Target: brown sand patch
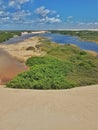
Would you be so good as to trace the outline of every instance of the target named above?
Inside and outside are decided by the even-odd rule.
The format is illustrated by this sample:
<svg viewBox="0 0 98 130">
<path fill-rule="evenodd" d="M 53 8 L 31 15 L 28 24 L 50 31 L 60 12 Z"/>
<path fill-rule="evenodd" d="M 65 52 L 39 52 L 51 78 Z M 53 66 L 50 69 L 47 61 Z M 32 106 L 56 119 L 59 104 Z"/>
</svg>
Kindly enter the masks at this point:
<svg viewBox="0 0 98 130">
<path fill-rule="evenodd" d="M 98 53 L 94 51 L 88 50 L 84 50 L 89 53 L 95 57 L 98 55 Z"/>
</svg>

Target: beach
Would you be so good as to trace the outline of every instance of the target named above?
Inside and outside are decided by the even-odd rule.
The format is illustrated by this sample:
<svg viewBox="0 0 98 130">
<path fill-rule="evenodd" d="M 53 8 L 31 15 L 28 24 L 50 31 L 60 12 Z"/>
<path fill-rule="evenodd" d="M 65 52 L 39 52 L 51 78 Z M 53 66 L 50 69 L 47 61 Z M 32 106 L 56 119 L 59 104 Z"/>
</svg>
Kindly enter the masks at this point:
<svg viewBox="0 0 98 130">
<path fill-rule="evenodd" d="M 0 130 L 98 130 L 98 85 L 91 85 L 93 86 L 80 87 L 72 89 L 66 90 L 33 90 L 15 89 L 5 88 L 5 86 L 0 86 Z"/>
</svg>

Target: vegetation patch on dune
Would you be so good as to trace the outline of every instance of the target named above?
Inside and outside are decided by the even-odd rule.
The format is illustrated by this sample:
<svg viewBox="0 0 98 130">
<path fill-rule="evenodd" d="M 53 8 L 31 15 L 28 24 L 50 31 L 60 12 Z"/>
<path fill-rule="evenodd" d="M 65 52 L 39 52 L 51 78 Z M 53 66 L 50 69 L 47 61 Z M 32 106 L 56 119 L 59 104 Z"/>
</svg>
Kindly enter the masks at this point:
<svg viewBox="0 0 98 130">
<path fill-rule="evenodd" d="M 65 78 L 67 74 L 71 72 L 73 69 L 72 65 L 70 63 L 61 61 L 55 58 L 51 57 L 50 57 L 44 56 L 46 57 L 34 57 L 27 60 L 27 64 L 30 66 L 30 70 L 21 74 L 20 74 L 14 79 L 7 84 L 8 87 L 17 88 L 22 88 L 39 89 L 62 89 L 74 87 L 74 84 L 70 82 Z"/>
</svg>

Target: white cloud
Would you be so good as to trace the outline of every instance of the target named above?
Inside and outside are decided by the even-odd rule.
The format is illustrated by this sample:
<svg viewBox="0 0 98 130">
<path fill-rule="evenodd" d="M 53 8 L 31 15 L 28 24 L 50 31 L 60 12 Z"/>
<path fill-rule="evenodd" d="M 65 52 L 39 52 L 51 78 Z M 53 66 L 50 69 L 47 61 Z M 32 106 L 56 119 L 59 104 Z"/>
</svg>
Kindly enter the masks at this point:
<svg viewBox="0 0 98 130">
<path fill-rule="evenodd" d="M 21 5 L 30 1 L 31 0 L 10 0 L 8 5 L 11 7 L 21 9 Z"/>
<path fill-rule="evenodd" d="M 43 17 L 47 16 L 50 12 L 50 10 L 45 8 L 46 7 L 42 6 L 38 8 L 35 10 L 35 13 L 42 17 Z"/>
<path fill-rule="evenodd" d="M 1 20 L 5 21 L 10 19 L 10 17 L 5 17 L 1 19 Z"/>
<path fill-rule="evenodd" d="M 47 9 L 43 6 L 40 7 L 35 10 L 35 14 L 37 14 L 39 18 L 37 21 L 40 23 L 60 23 L 61 21 L 60 17 L 59 19 L 60 15 L 55 13 L 57 12 L 55 10 L 51 10 Z"/>
<path fill-rule="evenodd" d="M 98 22 L 77 22 L 78 25 L 83 26 L 81 25 L 90 26 L 98 25 Z"/>
<path fill-rule="evenodd" d="M 13 23 L 18 23 L 23 22 L 23 24 L 27 22 L 25 21 L 28 21 L 27 16 L 28 18 L 31 14 L 29 11 L 21 10 L 20 11 L 14 12 L 13 13 L 4 11 L 0 11 L 0 23 L 8 23 L 6 22 Z"/>
<path fill-rule="evenodd" d="M 89 25 L 93 25 L 95 23 L 90 22 L 86 23 L 85 24 L 89 26 Z"/>
<path fill-rule="evenodd" d="M 44 17 L 46 18 L 40 19 L 41 24 L 42 23 L 44 22 L 45 23 L 60 23 L 62 21 L 60 19 L 53 17 L 48 18 L 50 17 L 48 17 Z"/>
<path fill-rule="evenodd" d="M 9 23 L 10 19 L 10 17 L 2 17 L 0 20 L 0 24 L 4 24 Z"/>
<path fill-rule="evenodd" d="M 2 8 L 0 10 L 0 24 L 4 24 L 4 25 L 9 23 L 9 24 L 13 25 L 11 24 L 29 24 L 27 25 L 36 24 L 34 25 L 41 23 L 39 24 L 44 24 L 45 22 L 45 24 L 49 23 L 47 24 L 60 23 L 61 21 L 59 13 L 58 15 L 57 12 L 55 10 L 51 10 L 46 8 L 43 6 L 42 6 L 38 8 L 33 12 L 31 12 L 28 8 L 28 10 L 22 7 L 25 7 L 22 5 L 28 2 L 32 3 L 34 1 L 32 0 L 8 0 L 7 2 L 0 0 L 0 4 L 2 5 L 0 5 Z M 33 14 L 35 13 L 36 15 Z"/>
<path fill-rule="evenodd" d="M 16 0 L 19 1 L 20 4 L 23 4 L 30 1 L 31 0 Z"/>
<path fill-rule="evenodd" d="M 85 23 L 83 22 L 78 22 L 78 25 L 85 25 Z"/>
<path fill-rule="evenodd" d="M 73 16 L 68 16 L 66 20 L 68 24 L 69 22 L 70 24 L 73 23 Z"/>
<path fill-rule="evenodd" d="M 1 9 L 0 13 L 0 17 L 10 16 L 9 15 L 10 13 L 6 11 L 2 11 Z"/>
<path fill-rule="evenodd" d="M 17 24 L 18 23 L 22 23 L 23 24 L 27 23 L 28 19 L 26 18 L 31 15 L 29 11 L 22 10 L 11 14 L 11 16 L 12 22 Z"/>
<path fill-rule="evenodd" d="M 22 6 L 26 3 L 29 2 L 29 4 L 32 4 L 33 0 L 7 0 L 5 3 L 5 0 L 0 0 L 0 27 L 1 25 L 4 26 L 8 25 L 10 26 L 15 25 L 16 28 L 17 24 L 21 25 L 20 26 L 24 25 L 25 27 L 25 24 L 29 26 L 33 23 L 34 23 L 33 16 L 34 13 L 32 12 L 28 9 L 24 8 L 26 6 Z"/>
<path fill-rule="evenodd" d="M 15 5 L 15 1 L 11 1 L 9 2 L 9 6 L 10 6 L 14 7 Z"/>
<path fill-rule="evenodd" d="M 0 11 L 0 24 L 5 24 L 9 22 L 9 24 L 15 23 L 19 23 L 19 22 L 23 21 L 23 25 L 24 23 L 24 22 L 28 21 L 28 16 L 29 18 L 31 14 L 29 10 L 25 9 L 26 10 L 23 10 L 22 5 L 25 3 L 29 2 L 30 1 L 30 2 L 34 0 L 10 0 L 9 0 L 5 2 L 6 1 L 0 0 L 0 8 L 1 6 Z M 11 8 L 15 8 L 13 10 L 13 12 Z"/>
<path fill-rule="evenodd" d="M 98 25 L 98 22 L 93 23 L 96 25 Z"/>
<path fill-rule="evenodd" d="M 87 29 L 94 29 L 98 28 L 98 22 L 75 22 L 77 23 L 73 23 L 78 27 L 76 28 Z"/>
<path fill-rule="evenodd" d="M 1 17 L 4 13 L 4 11 L 0 11 L 0 15 Z"/>
</svg>

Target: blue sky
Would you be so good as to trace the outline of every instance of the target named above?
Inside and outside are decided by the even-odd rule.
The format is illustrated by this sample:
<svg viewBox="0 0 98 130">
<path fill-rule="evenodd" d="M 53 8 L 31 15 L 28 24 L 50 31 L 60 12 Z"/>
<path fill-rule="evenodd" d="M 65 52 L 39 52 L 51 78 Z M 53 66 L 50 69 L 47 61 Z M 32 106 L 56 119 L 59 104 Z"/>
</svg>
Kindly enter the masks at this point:
<svg viewBox="0 0 98 130">
<path fill-rule="evenodd" d="M 98 29 L 98 0 L 48 0 L 50 1 L 46 0 L 0 0 L 0 30 L 36 30 L 59 29 Z"/>
</svg>

